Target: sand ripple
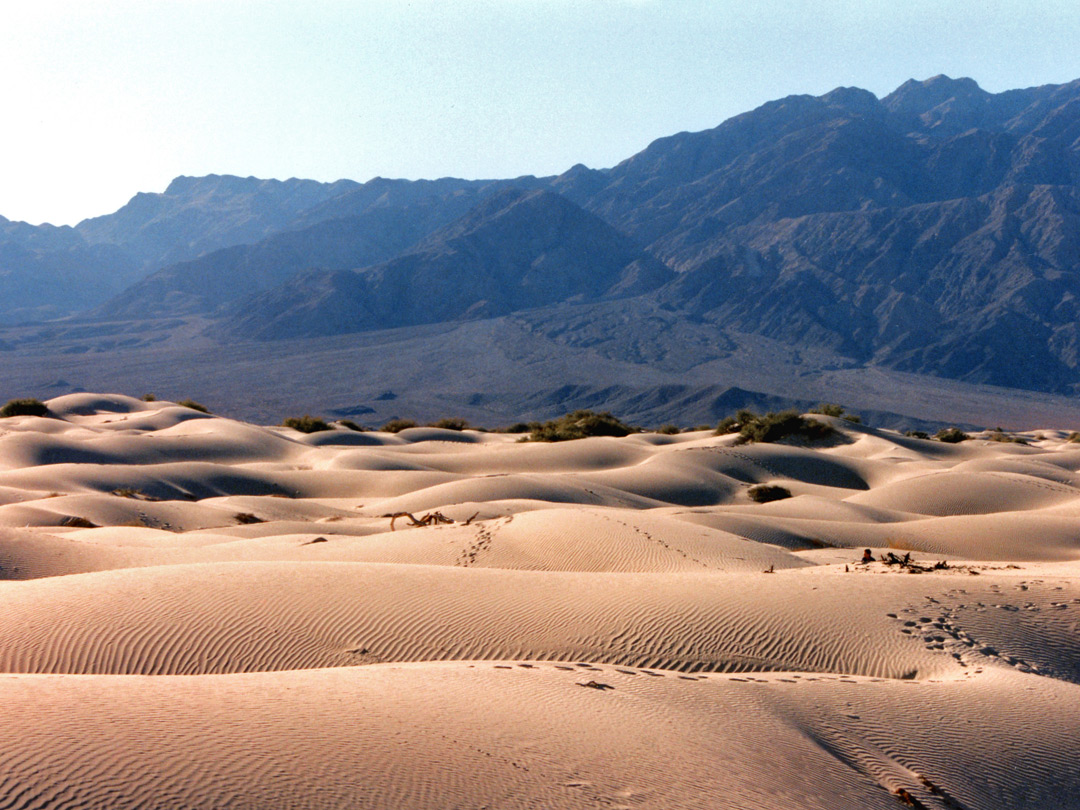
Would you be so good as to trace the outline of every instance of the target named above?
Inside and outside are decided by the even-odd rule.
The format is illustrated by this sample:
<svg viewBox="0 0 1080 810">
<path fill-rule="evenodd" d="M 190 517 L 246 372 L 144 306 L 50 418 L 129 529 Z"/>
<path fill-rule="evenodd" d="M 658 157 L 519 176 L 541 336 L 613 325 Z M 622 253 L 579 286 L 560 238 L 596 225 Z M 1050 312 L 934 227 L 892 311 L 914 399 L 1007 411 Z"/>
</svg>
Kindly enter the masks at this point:
<svg viewBox="0 0 1080 810">
<path fill-rule="evenodd" d="M 1078 806 L 1080 742 L 1080 453 L 1061 430 L 1027 434 L 1029 446 L 974 440 L 953 447 L 835 421 L 842 439 L 822 446 L 734 446 L 733 439 L 704 433 L 598 438 L 553 445 L 518 443 L 516 436 L 415 428 L 394 435 L 341 430 L 311 435 L 235 422 L 172 404 L 81 393 L 50 401 L 52 417 L 0 419 L 0 781 L 0 808 L 313 807 L 595 807 L 886 808 L 1062 808 Z M 758 505 L 747 494 L 756 483 L 782 485 L 793 497 Z M 911 553 L 923 569 L 857 561 L 868 546 L 876 558 Z M 437 511 L 450 521 L 417 528 L 391 513 Z"/>
</svg>

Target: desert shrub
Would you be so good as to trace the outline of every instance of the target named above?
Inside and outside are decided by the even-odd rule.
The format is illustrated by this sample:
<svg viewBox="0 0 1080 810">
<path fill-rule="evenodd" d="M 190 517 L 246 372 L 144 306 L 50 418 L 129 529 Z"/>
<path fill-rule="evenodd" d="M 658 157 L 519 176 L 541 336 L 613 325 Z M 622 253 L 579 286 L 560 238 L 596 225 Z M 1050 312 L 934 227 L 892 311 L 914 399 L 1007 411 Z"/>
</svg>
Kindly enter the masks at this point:
<svg viewBox="0 0 1080 810">
<path fill-rule="evenodd" d="M 843 416 L 845 412 L 845 408 L 837 404 L 827 403 L 821 403 L 808 412 L 839 418 Z"/>
<path fill-rule="evenodd" d="M 1073 443 L 1080 442 L 1080 432 L 1072 431 L 1065 440 L 1068 442 Z"/>
<path fill-rule="evenodd" d="M 715 435 L 725 435 L 738 432 L 739 428 L 739 423 L 736 417 L 731 416 L 727 416 L 719 422 L 715 429 Z"/>
<path fill-rule="evenodd" d="M 792 493 L 786 488 L 780 485 L 764 484 L 758 484 L 750 487 L 747 493 L 750 499 L 758 503 L 765 503 L 784 499 L 792 497 Z"/>
<path fill-rule="evenodd" d="M 253 524 L 264 523 L 266 521 L 252 513 L 237 513 L 233 516 L 237 523 L 246 525 Z"/>
<path fill-rule="evenodd" d="M 683 432 L 699 432 L 713 430 L 713 426 L 708 424 L 703 424 L 688 428 Z"/>
<path fill-rule="evenodd" d="M 511 425 L 499 431 L 511 434 L 522 434 L 530 432 L 532 428 L 529 423 L 519 422 Z M 539 423 L 531 423 L 534 425 L 539 425 Z"/>
<path fill-rule="evenodd" d="M 40 417 L 48 415 L 48 408 L 44 403 L 39 400 L 31 398 L 15 399 L 10 400 L 0 408 L 0 418 L 5 418 L 19 416 L 38 416 Z"/>
<path fill-rule="evenodd" d="M 1026 445 L 1029 443 L 1021 437 L 1010 435 L 1004 432 L 1002 428 L 998 427 L 988 433 L 986 438 L 991 441 L 1006 443 L 1016 443 Z"/>
<path fill-rule="evenodd" d="M 307 434 L 323 431 L 333 430 L 332 426 L 322 419 L 305 414 L 303 417 L 288 417 L 281 423 L 285 426 Z"/>
<path fill-rule="evenodd" d="M 66 516 L 58 522 L 60 526 L 91 529 L 100 527 L 96 524 L 80 516 Z"/>
<path fill-rule="evenodd" d="M 141 400 L 145 402 L 152 402 L 157 401 L 156 396 L 152 393 L 148 393 L 141 396 Z"/>
<path fill-rule="evenodd" d="M 530 441 L 554 442 L 600 436 L 623 437 L 638 430 L 625 424 L 608 412 L 597 413 L 590 410 L 578 410 L 553 420 L 532 427 Z"/>
<path fill-rule="evenodd" d="M 844 407 L 837 404 L 829 403 L 820 403 L 810 410 L 809 413 L 820 414 L 832 417 L 840 418 L 855 424 L 861 424 L 862 420 L 858 414 L 848 413 Z"/>
<path fill-rule="evenodd" d="M 357 432 L 365 432 L 366 429 L 354 421 L 347 419 L 338 420 L 338 424 L 339 424 L 349 430 Z"/>
<path fill-rule="evenodd" d="M 208 414 L 210 413 L 209 409 L 205 406 L 191 399 L 186 399 L 177 402 L 177 405 Z"/>
<path fill-rule="evenodd" d="M 921 439 L 928 439 L 930 438 L 929 434 L 924 431 L 916 430 L 908 430 L 903 434 L 909 437 Z"/>
<path fill-rule="evenodd" d="M 825 423 L 803 417 L 795 409 L 776 413 L 770 412 L 763 416 L 759 416 L 747 411 L 740 411 L 737 416 L 740 425 L 738 443 L 774 442 L 789 437 L 798 437 L 809 440 L 823 439 L 834 432 L 832 427 Z"/>
<path fill-rule="evenodd" d="M 674 435 L 681 432 L 680 428 L 676 425 L 672 424 L 666 424 L 657 429 L 657 433 L 665 435 Z"/>
<path fill-rule="evenodd" d="M 455 417 L 448 417 L 429 424 L 429 426 L 448 430 L 461 431 L 468 429 L 470 426 L 466 419 Z"/>
<path fill-rule="evenodd" d="M 111 494 L 115 496 L 145 501 L 159 501 L 160 498 L 150 495 L 138 489 L 129 487 L 124 487 L 112 490 Z"/>
<path fill-rule="evenodd" d="M 383 432 L 396 433 L 409 428 L 416 427 L 417 423 L 415 421 L 408 419 L 392 419 L 383 425 L 381 429 Z"/>
<path fill-rule="evenodd" d="M 936 433 L 933 438 L 939 441 L 947 443 L 959 443 L 970 439 L 971 437 L 961 430 L 955 427 L 949 427 L 941 430 Z"/>
</svg>

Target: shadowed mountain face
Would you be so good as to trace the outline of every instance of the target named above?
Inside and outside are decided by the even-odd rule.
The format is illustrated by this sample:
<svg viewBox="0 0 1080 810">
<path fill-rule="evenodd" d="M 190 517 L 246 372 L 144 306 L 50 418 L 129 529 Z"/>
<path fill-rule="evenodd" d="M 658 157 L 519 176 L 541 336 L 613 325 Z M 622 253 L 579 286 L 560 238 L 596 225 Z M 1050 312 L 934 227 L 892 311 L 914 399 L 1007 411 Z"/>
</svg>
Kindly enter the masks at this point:
<svg viewBox="0 0 1080 810">
<path fill-rule="evenodd" d="M 112 244 L 123 248 L 147 271 L 191 259 L 222 247 L 255 242 L 288 226 L 301 213 L 331 198 L 357 188 L 358 184 L 347 180 L 329 184 L 295 179 L 284 181 L 211 175 L 206 177 L 177 177 L 162 194 L 138 194 L 115 214 L 84 220 L 75 227 L 89 244 Z"/>
<path fill-rule="evenodd" d="M 883 363 L 899 369 L 1019 387 L 1067 390 L 1076 377 L 1076 326 L 1080 296 L 1080 191 L 1064 186 L 1008 186 L 986 195 L 902 208 L 819 214 L 779 222 L 768 228 L 743 228 L 745 241 L 680 276 L 662 292 L 663 300 L 711 321 L 800 345 L 824 345 L 860 360 Z"/>
<path fill-rule="evenodd" d="M 954 80 L 939 76 L 921 83 L 909 82 L 881 101 L 866 91 L 842 87 L 821 97 L 795 96 L 769 103 L 703 133 L 684 133 L 653 142 L 647 149 L 610 170 L 607 183 L 598 190 L 583 172 L 563 184 L 562 192 L 636 238 L 678 270 L 693 268 L 745 236 L 734 229 L 750 225 L 766 228 L 780 220 L 821 213 L 907 206 L 986 194 L 1007 185 L 1075 185 L 1080 179 L 1080 82 L 993 95 L 983 92 L 969 79 Z"/>
<path fill-rule="evenodd" d="M 288 228 L 254 244 L 236 245 L 210 252 L 193 260 L 171 265 L 151 274 L 96 310 L 94 316 L 111 319 L 156 317 L 215 312 L 232 301 L 282 284 L 298 273 L 319 270 L 350 270 L 382 263 L 411 250 L 420 240 L 469 212 L 483 200 L 508 188 L 534 187 L 541 184 L 532 177 L 516 181 L 414 181 L 375 179 L 304 211 Z"/>
<path fill-rule="evenodd" d="M 269 339 L 318 336 L 461 319 L 490 317 L 520 310 L 564 302 L 635 296 L 658 288 L 673 276 L 670 270 L 606 223 L 552 192 L 507 190 L 487 199 L 462 218 L 430 235 L 413 252 L 381 264 L 356 271 L 312 271 L 297 275 L 279 287 L 240 301 L 226 313 L 226 329 L 233 334 Z"/>
<path fill-rule="evenodd" d="M 138 277 L 137 269 L 123 251 L 108 245 L 88 245 L 73 228 L 44 225 L 36 227 L 0 217 L 0 321 L 14 323 L 50 318 L 95 305 L 116 294 Z"/>
<path fill-rule="evenodd" d="M 61 301 L 61 283 L 44 284 L 35 277 L 80 281 L 63 273 L 82 267 L 96 289 L 156 270 L 96 310 L 97 319 L 169 318 L 190 313 L 215 318 L 210 335 L 280 340 L 483 318 L 546 307 L 540 334 L 558 342 L 571 334 L 579 346 L 612 346 L 624 332 L 639 362 L 673 362 L 686 369 L 709 360 L 710 345 L 687 345 L 677 360 L 667 337 L 654 340 L 610 317 L 602 302 L 636 295 L 666 317 L 707 326 L 721 346 L 725 329 L 776 340 L 798 352 L 819 347 L 863 364 L 1034 390 L 1072 392 L 1080 383 L 1080 282 L 1080 82 L 990 94 L 969 79 L 937 78 L 907 82 L 882 100 L 855 87 L 773 101 L 707 131 L 665 137 L 610 170 L 576 166 L 559 177 L 487 181 L 282 182 L 223 177 L 180 178 L 162 195 L 140 195 L 115 214 L 48 232 L 9 222 L 0 231 L 0 260 L 6 256 L 9 285 L 40 306 Z M 38 271 L 57 256 L 67 257 L 63 272 Z M 28 241 L 38 240 L 32 260 L 23 257 Z M 101 301 L 88 293 L 84 309 Z"/>
<path fill-rule="evenodd" d="M 297 216 L 329 198 L 339 196 L 360 186 L 352 181 L 325 184 L 307 180 L 276 181 L 213 175 L 201 178 L 179 177 L 162 194 L 138 194 L 116 213 L 83 221 L 75 227 L 33 226 L 0 218 L 0 324 L 65 315 L 95 307 L 143 277 L 162 267 L 225 247 L 258 241 L 287 227 Z"/>
</svg>

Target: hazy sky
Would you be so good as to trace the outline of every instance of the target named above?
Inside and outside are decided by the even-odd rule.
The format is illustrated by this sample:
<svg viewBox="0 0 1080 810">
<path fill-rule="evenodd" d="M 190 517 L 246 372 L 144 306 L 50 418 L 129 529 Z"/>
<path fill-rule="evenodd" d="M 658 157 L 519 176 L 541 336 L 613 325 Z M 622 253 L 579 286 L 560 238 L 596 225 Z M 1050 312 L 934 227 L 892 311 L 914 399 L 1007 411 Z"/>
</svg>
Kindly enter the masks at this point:
<svg viewBox="0 0 1080 810">
<path fill-rule="evenodd" d="M 444 0 L 324 2 L 103 0 L 37 1 L 6 5 L 0 29 L 3 113 L 0 216 L 63 225 L 116 210 L 138 191 L 162 191 L 173 176 L 219 173 L 283 178 L 492 177 L 560 173 L 578 161 L 595 168 L 612 166 L 663 135 L 708 128 L 771 99 L 795 93 L 821 94 L 839 85 L 856 85 L 883 96 L 910 77 L 969 76 L 991 91 L 1080 79 L 1080 5 L 1074 0 L 838 0 Z"/>
</svg>

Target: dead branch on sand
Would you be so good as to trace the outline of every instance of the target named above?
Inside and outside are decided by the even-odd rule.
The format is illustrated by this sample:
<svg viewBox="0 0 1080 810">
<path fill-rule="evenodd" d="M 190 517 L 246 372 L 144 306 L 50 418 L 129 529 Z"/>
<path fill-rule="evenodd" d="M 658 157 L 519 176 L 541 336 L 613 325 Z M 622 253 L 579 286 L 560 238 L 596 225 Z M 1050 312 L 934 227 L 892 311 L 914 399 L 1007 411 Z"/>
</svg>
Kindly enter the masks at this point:
<svg viewBox="0 0 1080 810">
<path fill-rule="evenodd" d="M 931 565 L 925 565 L 913 560 L 910 552 L 905 553 L 904 557 L 899 557 L 892 552 L 888 552 L 880 558 L 880 562 L 888 566 L 897 566 L 911 573 L 920 573 L 937 570 L 947 570 L 951 567 L 947 561 L 939 561 Z"/>
<path fill-rule="evenodd" d="M 392 532 L 395 530 L 395 521 L 399 518 L 408 518 L 412 527 L 424 527 L 442 524 L 451 524 L 456 522 L 439 511 L 435 511 L 427 514 L 418 519 L 411 512 L 401 512 L 384 515 L 384 517 L 389 517 L 391 521 L 390 527 Z"/>
</svg>

